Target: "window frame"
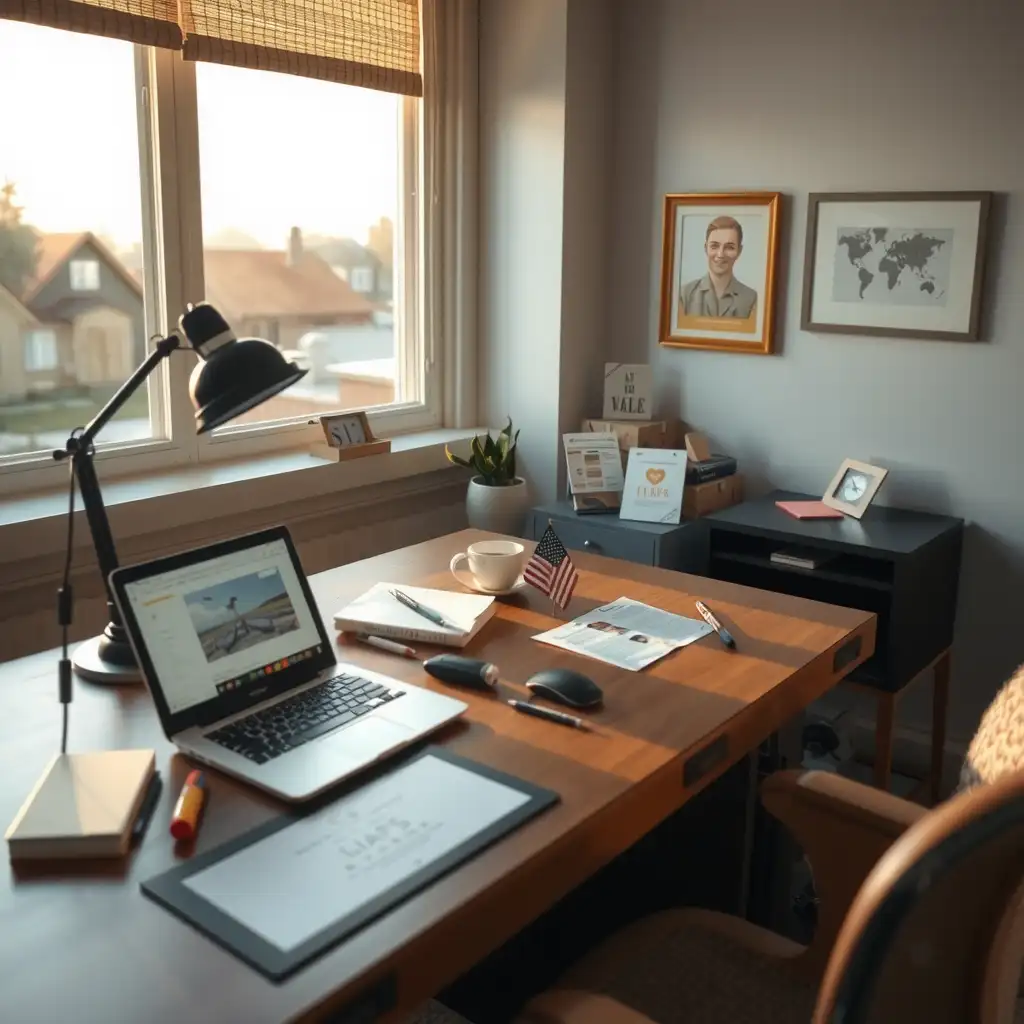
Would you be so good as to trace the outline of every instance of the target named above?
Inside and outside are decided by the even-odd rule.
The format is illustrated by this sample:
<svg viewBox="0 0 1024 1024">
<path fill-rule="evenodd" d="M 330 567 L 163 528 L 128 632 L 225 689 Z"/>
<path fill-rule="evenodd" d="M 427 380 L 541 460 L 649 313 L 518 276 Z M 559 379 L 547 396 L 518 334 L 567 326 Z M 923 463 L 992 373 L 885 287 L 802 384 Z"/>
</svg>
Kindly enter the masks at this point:
<svg viewBox="0 0 1024 1024">
<path fill-rule="evenodd" d="M 100 291 L 101 275 L 99 261 L 93 258 L 78 258 L 70 260 L 68 264 L 69 272 L 69 287 L 72 292 L 88 293 Z"/>
<path fill-rule="evenodd" d="M 476 210 L 450 210 L 445 200 L 475 199 L 473 188 L 452 188 L 449 180 L 438 185 L 438 161 L 424 158 L 428 137 L 444 154 L 446 142 L 435 126 L 463 132 L 476 115 L 476 97 L 428 87 L 422 100 L 405 96 L 401 107 L 400 142 L 402 195 L 395 231 L 396 249 L 393 289 L 403 315 L 396 318 L 399 403 L 366 410 L 376 436 L 393 436 L 447 426 L 466 426 L 464 410 L 474 407 L 475 382 L 464 377 L 460 366 L 473 366 L 476 355 L 461 351 L 475 342 L 475 330 L 460 316 L 458 328 L 444 333 L 444 317 L 437 314 L 450 298 L 451 286 L 440 283 L 455 276 L 470 311 L 475 293 L 475 277 L 457 273 L 475 265 L 453 252 L 439 264 L 437 242 L 427 247 L 425 237 L 451 234 L 445 217 L 458 214 L 458 224 L 475 224 Z M 199 176 L 187 170 L 199 167 L 195 66 L 173 51 L 135 47 L 135 59 L 143 234 L 146 336 L 166 333 L 192 296 L 204 294 Z M 191 429 L 194 414 L 188 396 L 188 379 L 197 358 L 187 349 L 167 359 L 149 379 L 151 438 L 102 444 L 95 455 L 104 478 L 305 448 L 320 439 L 320 428 L 305 418 L 233 427 L 198 437 Z M 0 496 L 55 487 L 66 479 L 66 468 L 53 463 L 48 452 L 0 460 Z M 475 0 L 456 0 L 454 16 L 443 18 L 441 29 L 453 36 L 467 27 L 475 33 Z M 428 40 L 438 30 L 435 0 L 423 0 L 425 78 L 437 70 Z M 443 364 L 447 355 L 459 377 L 458 388 L 444 380 Z M 465 171 L 475 184 L 475 168 Z M 428 290 L 427 277 L 437 282 Z M 456 88 L 467 80 L 460 74 Z"/>
<path fill-rule="evenodd" d="M 58 369 L 60 365 L 59 350 L 56 330 L 51 327 L 42 326 L 27 329 L 23 336 L 23 364 L 25 373 L 46 373 Z M 52 357 L 47 365 L 39 365 L 36 357 L 38 353 L 37 345 L 41 335 L 49 344 Z"/>
</svg>

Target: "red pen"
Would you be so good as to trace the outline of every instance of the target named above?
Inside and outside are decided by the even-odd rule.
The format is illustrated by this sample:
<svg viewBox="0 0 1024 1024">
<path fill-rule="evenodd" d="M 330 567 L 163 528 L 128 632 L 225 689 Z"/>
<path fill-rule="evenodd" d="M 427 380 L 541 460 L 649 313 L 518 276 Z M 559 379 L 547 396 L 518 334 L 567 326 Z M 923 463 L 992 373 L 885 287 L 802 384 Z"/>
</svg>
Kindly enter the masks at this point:
<svg viewBox="0 0 1024 1024">
<path fill-rule="evenodd" d="M 199 770 L 192 770 L 187 777 L 175 806 L 170 825 L 170 834 L 177 840 L 191 840 L 196 837 L 205 802 L 207 790 L 203 773 Z"/>
</svg>

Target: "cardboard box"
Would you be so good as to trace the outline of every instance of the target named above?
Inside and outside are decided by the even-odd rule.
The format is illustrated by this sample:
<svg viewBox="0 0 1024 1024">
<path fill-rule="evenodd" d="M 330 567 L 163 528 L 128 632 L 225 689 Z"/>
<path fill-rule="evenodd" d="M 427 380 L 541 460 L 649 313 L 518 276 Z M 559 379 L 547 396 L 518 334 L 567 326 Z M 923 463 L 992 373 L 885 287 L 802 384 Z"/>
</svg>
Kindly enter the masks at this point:
<svg viewBox="0 0 1024 1024">
<path fill-rule="evenodd" d="M 676 420 L 664 420 L 647 422 L 633 421 L 617 421 L 597 419 L 584 419 L 581 428 L 583 432 L 608 433 L 616 433 L 620 451 L 625 452 L 634 447 L 671 449 L 682 446 L 682 440 L 684 424 Z"/>
<path fill-rule="evenodd" d="M 701 484 L 687 484 L 684 489 L 683 514 L 684 519 L 695 519 L 739 503 L 743 500 L 743 476 L 739 472 L 731 476 Z"/>
</svg>

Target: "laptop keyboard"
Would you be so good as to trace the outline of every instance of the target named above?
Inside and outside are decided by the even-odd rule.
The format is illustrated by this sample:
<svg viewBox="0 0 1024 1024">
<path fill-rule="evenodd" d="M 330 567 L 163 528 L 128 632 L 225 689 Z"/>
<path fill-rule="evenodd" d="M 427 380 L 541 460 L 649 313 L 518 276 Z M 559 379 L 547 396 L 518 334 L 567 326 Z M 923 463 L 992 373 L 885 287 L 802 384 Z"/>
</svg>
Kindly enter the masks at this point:
<svg viewBox="0 0 1024 1024">
<path fill-rule="evenodd" d="M 209 733 L 208 738 L 258 764 L 264 763 L 361 717 L 375 708 L 404 695 L 404 691 L 390 689 L 383 684 L 372 682 L 357 676 L 343 674 L 283 701 Z"/>
</svg>

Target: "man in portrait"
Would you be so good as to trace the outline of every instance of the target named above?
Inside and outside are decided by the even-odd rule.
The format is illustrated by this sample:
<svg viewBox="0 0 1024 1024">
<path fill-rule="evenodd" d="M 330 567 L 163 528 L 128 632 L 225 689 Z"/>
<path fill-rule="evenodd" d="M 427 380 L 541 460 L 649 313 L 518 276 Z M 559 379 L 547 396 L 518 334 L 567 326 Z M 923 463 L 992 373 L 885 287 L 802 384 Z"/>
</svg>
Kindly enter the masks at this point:
<svg viewBox="0 0 1024 1024">
<path fill-rule="evenodd" d="M 706 229 L 704 249 L 708 264 L 708 274 L 684 285 L 680 298 L 683 315 L 688 316 L 747 319 L 751 317 L 757 302 L 757 292 L 737 279 L 733 273 L 734 264 L 743 252 L 743 232 L 738 220 L 724 214 L 713 219 Z"/>
</svg>

